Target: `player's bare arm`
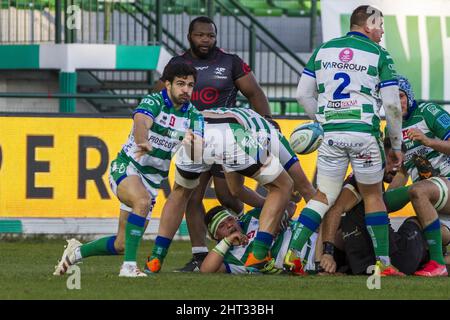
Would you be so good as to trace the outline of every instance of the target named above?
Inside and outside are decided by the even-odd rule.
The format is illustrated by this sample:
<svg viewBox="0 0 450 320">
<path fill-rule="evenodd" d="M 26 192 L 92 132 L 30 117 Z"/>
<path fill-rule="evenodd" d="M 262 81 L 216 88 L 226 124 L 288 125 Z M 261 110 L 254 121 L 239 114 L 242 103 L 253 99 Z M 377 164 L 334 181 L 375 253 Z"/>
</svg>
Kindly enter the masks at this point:
<svg viewBox="0 0 450 320">
<path fill-rule="evenodd" d="M 268 100 L 265 94 L 262 89 L 257 82 L 252 72 L 236 80 L 235 83 L 236 86 L 248 100 L 250 104 L 260 115 L 265 116 L 271 116 L 271 113 Z"/>
<path fill-rule="evenodd" d="M 143 114 L 137 113 L 134 117 L 134 125 L 133 132 L 137 148 L 135 152 L 136 158 L 138 160 L 144 155 L 152 150 L 152 146 L 148 140 L 148 132 L 151 127 L 154 121 L 149 117 Z"/>
<path fill-rule="evenodd" d="M 450 141 L 448 140 L 444 140 L 431 138 L 426 136 L 420 129 L 416 128 L 412 128 L 407 131 L 408 138 L 413 141 L 418 141 L 423 145 L 431 148 L 441 153 L 445 154 L 450 155 Z"/>
<path fill-rule="evenodd" d="M 200 272 L 205 273 L 217 273 L 215 272 L 224 273 L 226 270 L 225 266 L 223 263 L 225 255 L 232 246 L 244 245 L 248 244 L 248 239 L 241 231 L 236 231 L 231 234 L 220 241 L 217 245 L 207 256 L 201 265 Z"/>
</svg>

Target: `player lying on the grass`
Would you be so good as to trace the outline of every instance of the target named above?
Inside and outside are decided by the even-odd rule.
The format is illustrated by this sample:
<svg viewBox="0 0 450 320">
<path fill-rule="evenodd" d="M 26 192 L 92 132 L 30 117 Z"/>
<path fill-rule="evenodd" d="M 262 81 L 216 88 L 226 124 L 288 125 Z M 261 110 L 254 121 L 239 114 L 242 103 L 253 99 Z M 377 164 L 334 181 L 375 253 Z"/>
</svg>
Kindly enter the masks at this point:
<svg viewBox="0 0 450 320">
<path fill-rule="evenodd" d="M 236 119 L 231 117 L 222 117 L 218 119 L 205 118 L 205 141 L 202 162 L 196 163 L 182 157 L 177 157 L 174 187 L 164 206 L 161 216 L 158 234 L 152 253 L 147 262 L 146 267 L 147 272 L 159 272 L 172 240 L 180 224 L 190 195 L 197 185 L 201 173 L 209 170 L 212 164 L 217 163 L 222 165 L 226 175 L 231 172 L 235 172 L 251 178 L 257 181 L 269 190 L 261 212 L 260 225 L 254 241 L 253 250 L 249 255 L 246 263 L 247 267 L 263 268 L 271 259 L 269 251 L 278 225 L 291 197 L 293 185 L 292 180 L 283 168 L 278 158 L 267 152 L 267 148 L 260 145 L 251 132 L 242 127 Z"/>
<path fill-rule="evenodd" d="M 337 267 L 336 262 L 332 254 L 335 248 L 333 240 L 338 232 L 338 226 L 341 225 L 342 231 L 345 235 L 345 251 L 353 274 L 361 274 L 366 272 L 368 266 L 373 265 L 375 260 L 370 244 L 370 238 L 364 226 L 363 215 L 363 205 L 353 176 L 348 177 L 342 191 L 335 204 L 327 213 L 322 225 L 323 254 L 320 263 L 325 272 L 334 273 Z M 414 274 L 428 259 L 424 259 L 424 253 L 428 255 L 427 246 L 423 240 L 426 233 L 421 231 L 416 219 L 407 219 L 396 233 L 390 227 L 390 246 L 392 250 L 390 254 L 392 264 L 405 274 Z M 408 191 L 410 186 L 387 190 L 383 197 L 389 213 L 399 210 L 409 202 L 409 196 Z M 390 183 L 396 174 L 387 168 L 385 172 L 384 182 Z M 441 223 L 441 228 L 447 235 L 442 242 L 444 251 L 449 241 L 447 228 Z M 385 150 L 390 149 L 389 140 L 385 138 Z M 345 211 L 346 213 L 341 219 L 341 216 Z"/>
<path fill-rule="evenodd" d="M 328 211 L 322 224 L 321 236 L 323 243 L 323 249 L 320 264 L 321 271 L 332 274 L 338 270 L 342 272 L 342 262 L 337 262 L 335 252 L 337 247 L 345 252 L 346 262 L 348 266 L 348 273 L 355 274 L 367 274 L 369 266 L 375 265 L 375 254 L 371 244 L 371 238 L 365 226 L 364 213 L 364 205 L 358 192 L 357 185 L 353 176 L 349 176 L 334 206 Z M 416 217 L 410 217 L 404 221 L 396 233 L 391 227 L 389 231 L 390 255 L 392 263 L 400 272 L 409 275 L 413 274 L 429 261 L 429 255 L 428 246 L 425 240 L 425 233 L 422 229 Z M 384 192 L 384 200 L 389 212 L 397 211 L 403 207 L 409 202 L 408 187 L 402 187 Z M 446 248 L 450 241 L 450 231 L 444 223 L 440 225 L 443 236 L 440 246 L 442 251 L 446 253 Z M 392 179 L 391 175 L 385 174 L 385 183 Z M 343 237 L 342 243 L 336 245 L 335 240 Z M 450 263 L 450 256 L 447 256 L 447 263 Z"/>
<path fill-rule="evenodd" d="M 238 274 L 258 272 L 269 274 L 278 274 L 283 273 L 283 262 L 292 233 L 292 225 L 294 222 L 290 219 L 295 210 L 295 204 L 291 202 L 288 209 L 290 215 L 285 215 L 283 220 L 280 224 L 273 242 L 270 247 L 270 254 L 273 257 L 263 270 L 248 269 L 245 264 L 254 244 L 253 244 L 259 226 L 261 209 L 256 208 L 249 211 L 238 219 L 227 209 L 221 206 L 214 207 L 205 215 L 205 223 L 207 226 L 210 237 L 218 242 L 214 249 L 210 251 L 201 266 L 200 271 L 204 273 L 213 273 L 217 272 Z M 304 265 L 307 271 L 315 271 L 314 255 L 314 250 L 317 233 L 314 233 L 301 253 L 301 258 L 308 262 Z M 291 270 L 295 274 L 301 275 L 305 273 L 301 264 L 298 264 L 299 268 Z"/>
<path fill-rule="evenodd" d="M 450 185 L 450 115 L 439 105 L 432 103 L 417 103 L 414 98 L 414 93 L 408 80 L 404 76 L 399 76 L 400 99 L 402 107 L 403 120 L 402 125 L 404 144 L 406 148 L 402 169 L 393 180 L 392 187 L 405 185 L 411 176 L 413 183 L 409 191 L 412 204 L 422 226 L 430 249 L 431 260 L 420 270 L 415 274 L 425 276 L 438 276 L 447 274 L 445 263 L 441 248 L 442 238 L 440 228 L 439 217 L 450 218 L 450 205 L 448 189 Z"/>
<path fill-rule="evenodd" d="M 54 275 L 63 275 L 71 265 L 79 262 L 84 258 L 92 256 L 124 254 L 124 259 L 119 276 L 130 277 L 139 277 L 146 276 L 136 265 L 137 252 L 151 213 L 161 182 L 167 178 L 172 155 L 178 150 L 181 144 L 188 146 L 201 141 L 203 134 L 203 117 L 189 101 L 191 96 L 196 78 L 196 71 L 193 67 L 186 64 L 173 64 L 166 67 L 163 73 L 166 89 L 160 92 L 145 97 L 134 111 L 133 116 L 133 127 L 127 141 L 115 160 L 111 162 L 110 174 L 109 179 L 112 190 L 120 201 L 120 210 L 119 227 L 117 235 L 102 238 L 83 245 L 75 239 L 70 239 L 61 259 L 55 270 Z"/>
</svg>

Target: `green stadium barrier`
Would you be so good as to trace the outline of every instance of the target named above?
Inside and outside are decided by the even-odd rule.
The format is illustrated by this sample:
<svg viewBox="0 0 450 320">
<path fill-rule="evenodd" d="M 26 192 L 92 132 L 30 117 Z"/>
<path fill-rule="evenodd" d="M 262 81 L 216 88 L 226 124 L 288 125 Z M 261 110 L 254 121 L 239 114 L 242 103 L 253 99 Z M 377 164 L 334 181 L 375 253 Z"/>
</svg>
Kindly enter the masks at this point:
<svg viewBox="0 0 450 320">
<path fill-rule="evenodd" d="M 23 233 L 23 228 L 21 220 L 0 220 L 0 233 Z"/>
</svg>

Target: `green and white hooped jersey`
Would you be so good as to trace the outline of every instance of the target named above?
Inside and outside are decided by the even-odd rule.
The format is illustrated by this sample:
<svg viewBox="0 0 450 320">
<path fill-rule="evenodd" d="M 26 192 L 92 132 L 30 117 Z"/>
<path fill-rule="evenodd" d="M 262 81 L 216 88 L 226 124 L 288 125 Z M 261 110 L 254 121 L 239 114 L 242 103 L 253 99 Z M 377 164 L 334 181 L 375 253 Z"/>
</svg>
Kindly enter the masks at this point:
<svg viewBox="0 0 450 320">
<path fill-rule="evenodd" d="M 392 85 L 397 85 L 396 74 L 393 61 L 387 51 L 364 35 L 358 32 L 350 32 L 345 36 L 333 39 L 323 44 L 315 50 L 303 71 L 303 76 L 309 76 L 316 79 L 318 94 L 318 108 L 316 116 L 325 131 L 352 131 L 369 133 L 378 136 L 380 132 L 380 122 L 379 111 L 381 104 L 379 93 L 380 88 Z"/>
<path fill-rule="evenodd" d="M 269 147 L 272 153 L 279 159 L 285 170 L 288 170 L 298 159 L 295 153 L 291 148 L 288 141 L 286 139 L 273 125 L 253 109 L 245 107 L 238 108 L 217 108 L 208 110 L 208 112 L 214 112 L 220 114 L 230 113 L 236 116 L 241 122 L 246 130 L 253 132 L 255 137 L 261 145 Z M 267 145 L 269 141 L 271 145 Z"/>
<path fill-rule="evenodd" d="M 119 156 L 123 159 L 129 160 L 143 176 L 146 181 L 154 188 L 159 188 L 162 181 L 167 178 L 169 171 L 171 159 L 181 143 L 185 135 L 187 129 L 191 129 L 193 133 L 203 137 L 204 127 L 203 117 L 197 109 L 190 103 L 186 103 L 178 110 L 174 108 L 173 104 L 169 98 L 166 90 L 152 94 L 145 97 L 134 111 L 133 116 L 138 113 L 144 114 L 153 119 L 153 123 L 148 133 L 148 140 L 154 149 L 137 160 L 135 156 L 136 146 L 133 131 L 129 134 L 128 141 L 124 144 Z M 113 167 L 111 171 L 115 171 Z"/>
<path fill-rule="evenodd" d="M 409 129 L 416 128 L 421 130 L 428 138 L 435 138 L 443 140 L 447 140 L 450 136 L 450 115 L 439 105 L 431 103 L 422 103 L 416 107 L 407 119 L 403 120 L 402 127 L 403 140 L 407 150 L 404 157 L 404 165 L 413 182 L 419 180 L 417 169 L 412 160 L 412 156 L 416 154 L 428 159 L 434 168 L 440 170 L 440 174 L 444 176 L 450 177 L 450 156 L 439 152 L 423 145 L 417 141 L 412 141 L 408 139 L 407 132 Z"/>
<path fill-rule="evenodd" d="M 243 232 L 249 238 L 249 243 L 244 246 L 233 246 L 227 253 L 224 258 L 224 262 L 227 273 L 238 274 L 248 273 L 248 272 L 244 265 L 253 247 L 253 240 L 255 239 L 259 226 L 259 216 L 261 212 L 261 209 L 255 208 L 245 214 L 239 221 L 241 227 Z M 272 257 L 276 259 L 276 267 L 282 268 L 284 257 L 288 249 L 292 234 L 292 230 L 296 222 L 292 222 L 290 227 L 276 237 L 273 242 L 270 251 Z M 306 270 L 315 271 L 315 265 L 314 260 L 315 245 L 317 237 L 317 233 L 314 233 L 310 238 L 304 247 L 301 253 L 301 258 L 307 261 Z"/>
</svg>

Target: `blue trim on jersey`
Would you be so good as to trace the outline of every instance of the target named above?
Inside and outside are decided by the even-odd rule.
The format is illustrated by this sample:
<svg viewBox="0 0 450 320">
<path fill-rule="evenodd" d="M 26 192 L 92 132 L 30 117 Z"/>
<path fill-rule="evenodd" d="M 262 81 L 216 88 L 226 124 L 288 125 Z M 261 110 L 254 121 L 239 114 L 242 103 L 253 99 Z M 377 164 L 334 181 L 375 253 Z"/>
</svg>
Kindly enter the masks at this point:
<svg viewBox="0 0 450 320">
<path fill-rule="evenodd" d="M 267 232 L 259 231 L 258 231 L 255 238 L 255 241 L 258 241 L 263 243 L 269 246 L 272 244 L 274 237 L 273 235 Z"/>
<path fill-rule="evenodd" d="M 118 187 L 122 180 L 123 180 L 128 176 L 126 174 L 118 178 L 116 182 L 116 186 Z"/>
<path fill-rule="evenodd" d="M 304 68 L 303 71 L 304 74 L 311 76 L 311 77 L 316 78 L 315 72 L 307 69 L 308 68 Z"/>
<path fill-rule="evenodd" d="M 442 140 L 446 141 L 450 136 L 450 129 L 446 134 Z"/>
<path fill-rule="evenodd" d="M 155 118 L 155 117 L 150 111 L 142 109 L 136 109 L 133 113 L 132 117 L 134 118 L 135 114 L 139 113 L 144 114 L 148 116 L 154 120 Z"/>
<path fill-rule="evenodd" d="M 285 171 L 288 171 L 293 164 L 298 161 L 298 158 L 295 156 L 291 158 L 284 166 Z"/>
<path fill-rule="evenodd" d="M 398 86 L 398 80 L 386 80 L 388 81 L 384 81 L 379 83 L 379 87 L 380 89 L 386 87 L 396 85 Z"/>
<path fill-rule="evenodd" d="M 174 106 L 173 103 L 170 99 L 167 92 L 167 89 L 163 89 L 161 92 L 161 94 L 165 103 L 165 104 L 168 108 L 172 108 Z M 180 109 L 180 111 L 184 113 L 188 110 L 190 104 L 189 100 L 188 102 L 184 103 Z"/>
<path fill-rule="evenodd" d="M 112 236 L 108 239 L 107 244 L 107 248 L 108 252 L 109 252 L 113 255 L 118 255 L 118 253 L 115 248 L 114 245 L 115 239 L 116 241 L 116 236 Z"/>
<path fill-rule="evenodd" d="M 128 217 L 127 222 L 140 227 L 144 227 L 145 225 L 146 220 L 145 217 L 142 217 L 133 213 L 130 213 Z"/>
<path fill-rule="evenodd" d="M 231 269 L 228 263 L 224 262 L 224 264 L 226 269 L 226 273 L 232 273 Z"/>
<path fill-rule="evenodd" d="M 356 31 L 352 31 L 350 32 L 349 32 L 345 35 L 350 36 L 354 35 L 366 38 L 370 40 L 370 38 L 364 34 Z"/>
</svg>

